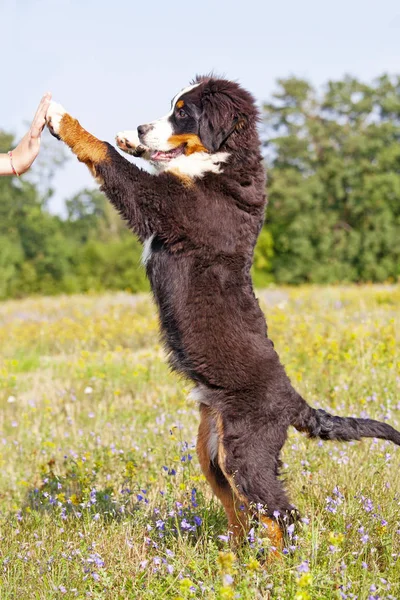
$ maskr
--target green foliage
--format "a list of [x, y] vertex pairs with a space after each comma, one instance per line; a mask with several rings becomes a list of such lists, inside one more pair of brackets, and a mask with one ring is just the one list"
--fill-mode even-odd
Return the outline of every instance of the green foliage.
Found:
[[[135, 292], [148, 289], [144, 272], [140, 265], [140, 245], [127, 229], [119, 217], [102, 194], [98, 191], [84, 190], [66, 202], [67, 218], [63, 219], [48, 212], [45, 199], [52, 194], [51, 188], [41, 193], [38, 185], [23, 178], [19, 180], [8, 177], [1, 177], [0, 185], [0, 298], [15, 297], [36, 294], [50, 295], [62, 292], [69, 293], [105, 289], [128, 289]], [[12, 146], [12, 137], [0, 133], [0, 150]]]
[[[324, 283], [398, 280], [400, 272], [400, 76], [391, 78], [385, 74], [369, 86], [349, 76], [340, 81], [329, 81], [321, 95], [307, 82], [293, 77], [278, 81], [279, 89], [264, 108], [266, 161], [268, 168], [268, 205], [267, 220], [256, 246], [252, 274], [255, 286], [262, 287], [272, 282], [298, 284], [303, 282]], [[135, 292], [147, 289], [145, 274], [140, 265], [140, 246], [102, 193], [85, 189], [66, 202], [66, 219], [50, 214], [46, 202], [52, 196], [51, 181], [55, 171], [66, 159], [57, 149], [40, 154], [40, 181], [31, 176], [18, 180], [8, 177], [0, 177], [0, 298], [109, 289], [127, 289]], [[12, 136], [0, 132], [0, 153], [13, 145]]]
[[274, 240], [273, 275], [278, 282], [299, 283], [304, 281], [326, 283], [341, 281], [381, 281], [399, 278], [400, 271], [400, 77], [389, 78], [386, 74], [369, 86], [349, 76], [342, 81], [329, 81], [321, 97], [307, 81], [294, 78], [279, 81], [279, 89], [265, 109], [267, 161], [269, 165], [269, 193], [268, 228]]
[[263, 228], [258, 239], [258, 242], [255, 249], [253, 266], [252, 269], [252, 276], [255, 287], [263, 287], [272, 281], [271, 269], [273, 254], [274, 256], [273, 243], [273, 239], [270, 231], [264, 228]]

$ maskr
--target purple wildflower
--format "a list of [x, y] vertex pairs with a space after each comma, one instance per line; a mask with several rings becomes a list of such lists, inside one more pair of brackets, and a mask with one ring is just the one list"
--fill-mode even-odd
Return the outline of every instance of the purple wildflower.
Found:
[[308, 561], [304, 561], [297, 567], [297, 571], [300, 572], [309, 572], [309, 563]]

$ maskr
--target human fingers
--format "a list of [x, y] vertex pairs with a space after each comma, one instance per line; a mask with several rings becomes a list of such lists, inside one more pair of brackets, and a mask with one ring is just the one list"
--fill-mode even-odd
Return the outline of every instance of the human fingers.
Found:
[[47, 92], [42, 98], [35, 115], [31, 125], [30, 132], [32, 138], [39, 138], [43, 129], [45, 125], [45, 120], [47, 111], [52, 97], [50, 92]]

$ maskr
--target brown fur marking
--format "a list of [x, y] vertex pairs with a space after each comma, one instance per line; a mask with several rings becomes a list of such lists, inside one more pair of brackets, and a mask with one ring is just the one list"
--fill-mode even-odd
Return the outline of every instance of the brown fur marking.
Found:
[[178, 108], [182, 108], [184, 105], [185, 104], [183, 100], [179, 100], [176, 104], [177, 109]]
[[[223, 424], [221, 416], [217, 414], [213, 414], [217, 424], [217, 429], [219, 442], [218, 451], [218, 460], [220, 467], [232, 490], [243, 505], [248, 506], [248, 500], [241, 494], [236, 485], [234, 480], [234, 476], [228, 474], [225, 467], [226, 459], [226, 452], [223, 444], [224, 434]], [[272, 552], [272, 555], [278, 554], [283, 548], [283, 533], [281, 528], [277, 522], [269, 517], [261, 516], [260, 519], [264, 527], [264, 532], [270, 540], [272, 546], [277, 549]]]
[[80, 161], [86, 164], [89, 168], [92, 174], [96, 176], [96, 165], [103, 162], [109, 162], [108, 151], [107, 144], [99, 140], [94, 136], [88, 132], [80, 125], [79, 121], [75, 119], [66, 113], [61, 120], [59, 134], [61, 138], [71, 149]]
[[186, 145], [184, 151], [185, 155], [190, 155], [196, 152], [209, 152], [202, 143], [199, 137], [195, 134], [187, 133], [189, 134], [178, 134], [171, 136], [168, 140], [169, 143], [173, 145], [174, 148], [178, 147], [184, 144]]
[[167, 169], [167, 173], [168, 172], [174, 175], [178, 178], [188, 187], [192, 186], [194, 182], [192, 178], [188, 175], [182, 172], [177, 168], [173, 169]]
[[201, 418], [198, 432], [197, 447], [197, 453], [202, 470], [214, 493], [222, 503], [227, 516], [229, 530], [232, 534], [234, 544], [238, 544], [243, 539], [247, 532], [248, 528], [248, 515], [247, 510], [241, 510], [239, 500], [227, 481], [225, 486], [219, 482], [212, 471], [208, 445], [211, 429], [212, 417], [212, 413], [209, 407], [202, 405], [200, 410]]
[[284, 539], [282, 530], [278, 523], [273, 519], [263, 516], [262, 515], [260, 519], [263, 525], [266, 534], [270, 540], [272, 545], [278, 550], [283, 550], [283, 543]]

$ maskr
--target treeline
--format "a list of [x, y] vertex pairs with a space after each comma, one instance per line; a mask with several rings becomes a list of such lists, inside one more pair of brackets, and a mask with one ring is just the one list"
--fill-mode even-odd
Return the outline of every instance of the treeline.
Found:
[[[141, 247], [103, 195], [96, 190], [84, 190], [66, 202], [66, 217], [62, 218], [49, 212], [46, 207], [52, 192], [49, 182], [54, 165], [48, 163], [46, 168], [41, 164], [41, 182], [35, 183], [25, 178], [0, 177], [0, 298], [17, 297], [35, 294], [71, 293], [107, 289], [128, 289], [135, 291], [147, 289], [144, 271], [140, 267]], [[0, 134], [0, 153], [12, 145], [11, 137]]]
[[140, 265], [141, 247], [99, 191], [83, 191], [66, 203], [67, 217], [63, 219], [48, 212], [45, 202], [32, 183], [17, 183], [9, 178], [0, 178], [0, 298], [17, 297], [35, 294], [73, 293], [109, 289], [128, 289], [135, 292], [148, 289], [144, 272]]
[[[264, 107], [264, 124], [262, 132], [268, 176], [268, 204], [267, 219], [256, 249], [253, 274], [256, 285], [262, 286], [272, 282], [296, 284], [306, 282], [394, 281], [400, 277], [400, 76], [391, 77], [384, 75], [369, 86], [352, 78], [328, 83], [321, 94], [305, 81], [294, 78], [278, 81], [278, 90]], [[51, 195], [51, 177], [35, 183], [30, 177], [20, 180], [3, 176], [0, 180], [0, 298], [109, 289], [126, 289], [134, 292], [148, 289], [144, 271], [140, 266], [141, 247], [100, 192], [85, 190], [67, 201], [65, 218], [50, 214], [46, 206]], [[0, 152], [6, 152], [13, 144], [12, 136], [0, 132]]]
[[269, 177], [269, 201], [267, 227], [272, 236], [274, 253], [271, 263], [271, 272], [276, 282], [297, 284], [303, 282], [325, 283], [398, 280], [400, 273], [400, 76], [392, 77], [384, 75], [369, 86], [353, 78], [328, 83], [320, 95], [308, 82], [294, 78], [278, 81], [279, 89], [264, 109], [265, 123], [265, 139]]

